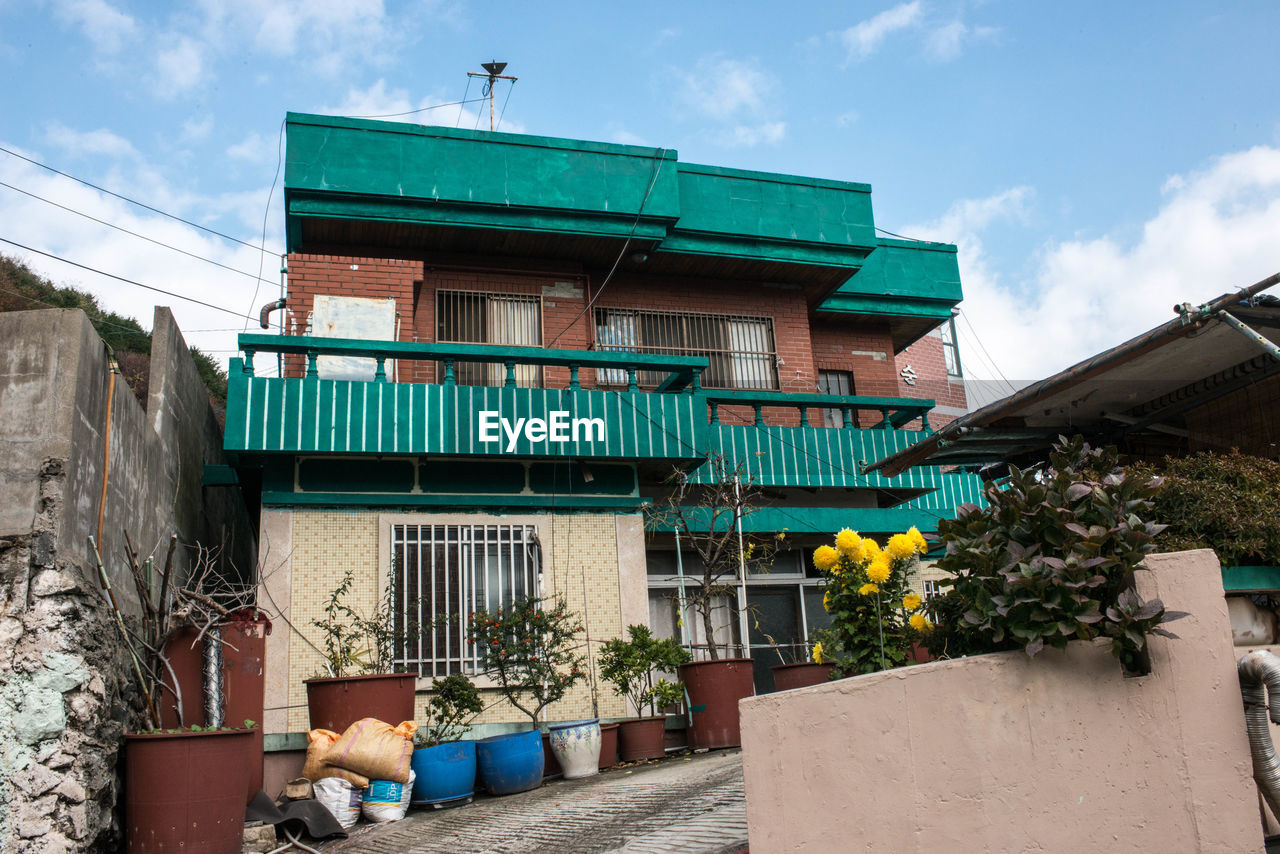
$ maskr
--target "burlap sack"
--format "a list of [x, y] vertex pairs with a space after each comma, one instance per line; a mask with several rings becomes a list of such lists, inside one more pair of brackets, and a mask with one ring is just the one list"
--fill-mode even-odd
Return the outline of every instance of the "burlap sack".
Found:
[[313, 782], [332, 777], [337, 777], [345, 780], [361, 790], [369, 785], [369, 779], [357, 773], [327, 764], [323, 759], [324, 755], [338, 739], [338, 734], [324, 729], [315, 729], [308, 733], [309, 744], [302, 776]]
[[365, 718], [354, 723], [324, 752], [322, 759], [325, 764], [346, 770], [369, 778], [405, 783], [409, 778], [411, 760], [414, 748], [412, 738], [418, 726], [414, 721], [406, 721], [395, 727], [374, 718]]

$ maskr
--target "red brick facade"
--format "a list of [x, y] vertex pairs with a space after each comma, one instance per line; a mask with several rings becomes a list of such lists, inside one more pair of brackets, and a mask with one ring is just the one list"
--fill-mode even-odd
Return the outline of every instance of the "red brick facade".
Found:
[[[576, 272], [483, 270], [412, 260], [294, 253], [288, 263], [288, 320], [291, 333], [307, 333], [315, 294], [395, 299], [399, 341], [435, 341], [437, 337], [437, 295], [440, 290], [540, 296], [543, 346], [564, 349], [590, 349], [595, 343], [595, 307], [678, 313], [688, 312], [770, 318], [772, 324], [780, 391], [798, 393], [818, 391], [818, 371], [843, 371], [851, 374], [853, 393], [866, 396], [934, 398], [941, 404], [964, 406], [963, 385], [947, 380], [940, 342], [935, 336], [922, 339], [895, 360], [888, 325], [812, 316], [799, 287], [703, 279], [675, 279], [623, 274], [615, 276], [603, 293], [598, 293], [599, 278]], [[397, 375], [404, 381], [437, 382], [437, 368], [431, 361], [401, 364]], [[563, 388], [569, 383], [569, 369], [551, 367], [544, 370], [543, 385]], [[800, 415], [793, 409], [765, 409], [769, 424], [797, 424]], [[742, 407], [720, 410], [726, 423], [753, 421], [753, 412]], [[919, 377], [914, 388], [901, 382], [898, 370], [910, 361]], [[861, 412], [858, 426], [870, 426], [880, 420], [879, 412]], [[595, 385], [595, 372], [583, 369], [579, 378], [586, 388]], [[300, 362], [290, 363], [294, 372], [301, 369]]]

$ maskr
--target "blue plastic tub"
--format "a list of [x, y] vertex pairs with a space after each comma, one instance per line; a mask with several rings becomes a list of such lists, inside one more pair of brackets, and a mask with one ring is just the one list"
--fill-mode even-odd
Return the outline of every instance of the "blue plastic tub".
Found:
[[411, 760], [411, 767], [416, 775], [411, 803], [415, 805], [426, 805], [446, 802], [469, 797], [474, 794], [477, 769], [475, 742], [467, 740], [442, 744], [415, 750]]
[[541, 784], [544, 768], [544, 759], [541, 732], [536, 730], [493, 736], [475, 742], [479, 777], [491, 793], [497, 795], [513, 794], [537, 788]]

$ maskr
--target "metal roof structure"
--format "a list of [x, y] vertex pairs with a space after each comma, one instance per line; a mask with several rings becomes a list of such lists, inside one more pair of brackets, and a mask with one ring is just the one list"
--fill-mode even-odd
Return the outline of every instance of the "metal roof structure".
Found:
[[1174, 307], [1179, 316], [1136, 337], [947, 424], [936, 433], [866, 466], [864, 470], [892, 477], [916, 465], [982, 465], [1000, 462], [1025, 463], [1040, 460], [1059, 435], [1083, 434], [1092, 441], [1118, 445], [1138, 456], [1183, 452], [1217, 444], [1195, 433], [1195, 423], [1188, 418], [1202, 407], [1280, 373], [1280, 300], [1259, 293], [1280, 282], [1280, 272], [1250, 286], [1225, 294], [1198, 307], [1187, 304]]

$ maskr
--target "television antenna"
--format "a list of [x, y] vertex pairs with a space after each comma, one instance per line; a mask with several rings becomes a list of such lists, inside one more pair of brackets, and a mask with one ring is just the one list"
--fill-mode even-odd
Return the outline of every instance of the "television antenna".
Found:
[[510, 80], [513, 84], [518, 78], [502, 73], [508, 64], [504, 62], [491, 61], [486, 63], [480, 63], [485, 73], [468, 72], [468, 77], [474, 77], [487, 78], [481, 96], [488, 96], [490, 103], [490, 130], [494, 131], [494, 95], [493, 88], [495, 80], [499, 79]]

